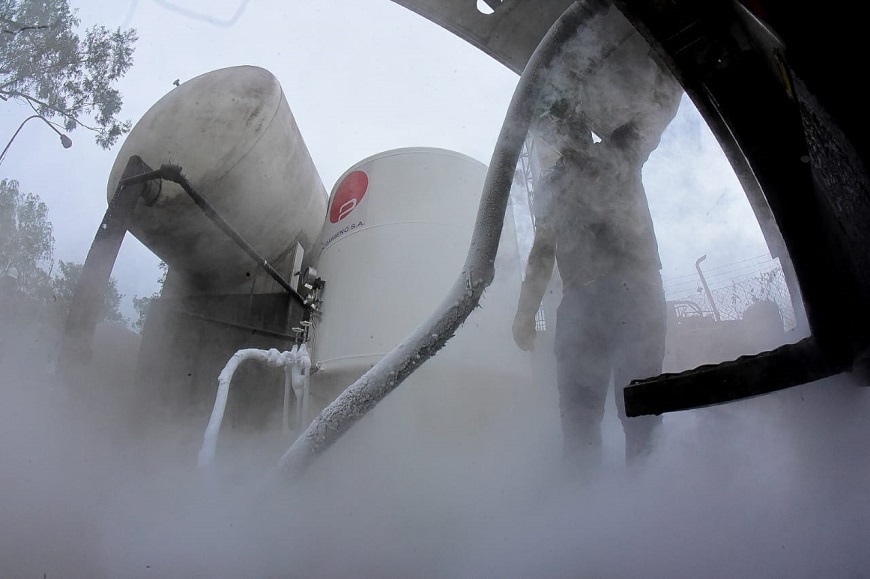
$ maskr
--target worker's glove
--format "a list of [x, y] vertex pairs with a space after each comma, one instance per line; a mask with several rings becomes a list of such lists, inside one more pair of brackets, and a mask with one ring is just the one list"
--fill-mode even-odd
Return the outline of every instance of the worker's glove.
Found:
[[534, 316], [529, 316], [518, 312], [515, 317], [512, 328], [514, 340], [522, 351], [533, 351], [536, 333]]

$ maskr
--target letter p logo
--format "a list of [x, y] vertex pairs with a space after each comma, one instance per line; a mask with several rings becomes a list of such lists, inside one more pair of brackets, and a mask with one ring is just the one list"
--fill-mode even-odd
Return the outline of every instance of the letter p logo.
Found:
[[331, 223], [336, 223], [344, 219], [353, 212], [362, 200], [367, 190], [368, 182], [368, 176], [362, 171], [354, 171], [346, 176], [337, 189], [333, 197], [329, 214], [329, 219]]

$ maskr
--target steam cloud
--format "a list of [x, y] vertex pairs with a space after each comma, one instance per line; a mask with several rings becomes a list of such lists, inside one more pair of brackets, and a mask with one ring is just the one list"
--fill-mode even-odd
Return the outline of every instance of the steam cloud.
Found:
[[561, 477], [555, 386], [543, 378], [523, 393], [499, 393], [498, 384], [479, 384], [489, 399], [469, 410], [469, 389], [397, 390], [292, 485], [277, 484], [263, 476], [284, 449], [279, 424], [257, 436], [222, 437], [217, 469], [205, 475], [196, 468], [196, 454], [205, 420], [164, 424], [133, 389], [119, 350], [98, 352], [99, 373], [88, 380], [64, 383], [50, 373], [38, 341], [5, 334], [2, 362], [4, 403], [0, 406], [0, 454], [3, 458], [0, 501], [0, 575], [12, 577], [225, 577], [254, 576], [329, 577], [420, 576], [431, 577], [732, 576], [851, 577], [865, 574], [870, 558], [864, 539], [870, 531], [870, 465], [866, 458], [870, 393], [846, 375], [734, 405], [666, 415], [658, 448], [645, 471], [626, 471], [619, 461], [621, 436], [611, 399], [605, 419], [606, 468], [584, 486], [566, 484]]
[[[645, 469], [627, 470], [620, 461], [622, 438], [611, 395], [604, 424], [605, 466], [584, 484], [566, 483], [562, 476], [557, 394], [552, 377], [543, 373], [523, 391], [505, 390], [500, 383], [436, 384], [434, 388], [402, 387], [384, 400], [292, 485], [264, 476], [286, 448], [278, 421], [256, 433], [222, 432], [216, 468], [205, 473], [196, 468], [196, 456], [208, 416], [191, 416], [189, 421], [170, 420], [132, 381], [136, 343], [111, 335], [99, 343], [91, 373], [66, 381], [52, 374], [49, 361], [53, 345], [47, 330], [5, 326], [0, 337], [0, 368], [3, 399], [0, 411], [0, 573], [4, 577], [636, 577], [856, 577], [870, 569], [870, 466], [866, 449], [870, 434], [870, 392], [845, 375], [728, 406], [665, 415], [656, 449]], [[578, 45], [584, 59], [595, 52]]]

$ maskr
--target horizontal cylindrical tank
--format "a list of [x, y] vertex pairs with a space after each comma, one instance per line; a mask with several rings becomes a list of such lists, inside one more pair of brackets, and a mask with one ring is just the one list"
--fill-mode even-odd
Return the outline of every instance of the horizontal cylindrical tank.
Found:
[[[341, 176], [332, 192], [327, 218], [318, 245], [317, 273], [324, 279], [322, 315], [315, 325], [314, 357], [319, 369], [312, 377], [312, 399], [316, 406], [324, 406], [395, 347], [436, 310], [460, 274], [469, 246], [487, 171], [486, 165], [465, 155], [435, 148], [411, 148], [389, 151], [361, 161]], [[402, 402], [402, 412], [415, 416], [414, 422], [427, 431], [448, 429], [456, 434], [481, 427], [483, 417], [496, 412], [501, 418], [520, 410], [513, 402], [525, 396], [531, 380], [530, 358], [513, 344], [511, 326], [522, 280], [513, 215], [508, 211], [496, 264], [496, 277], [477, 309], [442, 351], [423, 365], [389, 399]], [[498, 406], [512, 400], [510, 410]]]
[[[160, 99], [135, 125], [121, 148], [110, 175], [106, 192], [110, 200], [130, 156], [137, 155], [153, 169], [167, 163], [181, 166], [186, 177], [210, 203], [269, 263], [283, 260], [298, 241], [306, 251], [312, 248], [324, 220], [327, 194], [278, 81], [269, 71], [253, 66], [239, 66], [212, 71], [185, 82]], [[199, 210], [178, 184], [163, 181], [158, 197], [151, 205], [140, 199], [128, 230], [172, 268], [203, 287], [229, 287], [245, 282], [258, 266]]]

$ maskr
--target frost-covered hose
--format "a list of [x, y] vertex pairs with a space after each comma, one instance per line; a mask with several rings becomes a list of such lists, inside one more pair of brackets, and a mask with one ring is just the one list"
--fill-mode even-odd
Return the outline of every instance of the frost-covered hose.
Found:
[[461, 273], [447, 297], [429, 319], [348, 388], [322, 412], [284, 454], [278, 464], [279, 471], [292, 477], [299, 475], [310, 462], [334, 442], [423, 363], [441, 349], [478, 304], [484, 291], [494, 278], [494, 266], [512, 181], [522, 145], [527, 135], [540, 89], [542, 76], [561, 48], [582, 24], [597, 14], [603, 5], [600, 1], [586, 2], [578, 1], [571, 5], [552, 26], [534, 52], [519, 79], [493, 153], [484, 185], [469, 251]]
[[218, 378], [218, 388], [212, 414], [204, 434], [203, 444], [198, 455], [198, 465], [202, 468], [210, 466], [214, 460], [218, 436], [226, 408], [230, 384], [233, 376], [239, 365], [246, 360], [255, 360], [276, 367], [285, 367], [294, 363], [296, 355], [296, 346], [292, 352], [280, 352], [276, 349], [265, 350], [255, 349], [243, 349], [236, 352], [227, 363]]

